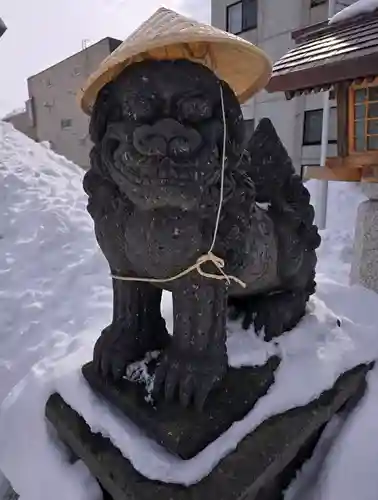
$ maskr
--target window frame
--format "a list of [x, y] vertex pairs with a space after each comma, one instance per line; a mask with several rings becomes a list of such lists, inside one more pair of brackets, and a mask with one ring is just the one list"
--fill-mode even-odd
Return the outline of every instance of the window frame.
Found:
[[[360, 151], [355, 149], [355, 142], [354, 125], [356, 120], [355, 117], [355, 97], [354, 95], [356, 90], [367, 89], [374, 87], [378, 88], [378, 78], [376, 78], [370, 82], [354, 83], [349, 87], [348, 98], [348, 151], [349, 155], [378, 154], [378, 149], [367, 149], [367, 140], [366, 143], [366, 148]], [[368, 136], [373, 136], [378, 138], [378, 134], [368, 134], [367, 128], [369, 121], [368, 112], [369, 108], [369, 104], [378, 104], [378, 100], [372, 101], [367, 100], [362, 102], [366, 103], [366, 110], [364, 119], [360, 119], [365, 123], [365, 141]], [[378, 122], [378, 116], [370, 118], [370, 120]]]
[[[306, 141], [306, 114], [314, 113], [314, 112], [322, 114], [324, 109], [320, 108], [315, 108], [317, 109], [313, 109], [305, 110], [304, 115], [303, 124], [303, 128], [302, 147], [305, 146], [320, 146], [321, 144], [322, 129], [320, 129], [320, 139], [316, 141]], [[336, 138], [331, 140], [328, 136], [328, 144], [337, 144], [337, 129], [336, 131]], [[332, 109], [334, 111], [336, 115], [336, 124], [337, 122], [337, 106], [331, 106], [330, 109], [330, 114]]]
[[314, 8], [321, 5], [325, 4], [328, 1], [326, 0], [311, 0], [310, 7], [310, 8]]
[[73, 122], [72, 118], [64, 118], [60, 120], [60, 126], [61, 130], [66, 130], [72, 128]]
[[[234, 2], [233, 3], [226, 6], [226, 31], [227, 31], [235, 35], [240, 35], [240, 34], [250, 30], [257, 29], [258, 25], [258, 0], [251, 0], [255, 3], [256, 7], [256, 23], [250, 26], [244, 26], [244, 20], [243, 11], [245, 6], [246, 0], [238, 0]], [[230, 9], [240, 4], [241, 4], [242, 12], [241, 27], [241, 31], [239, 31], [233, 32], [229, 30], [230, 26], [230, 21], [229, 23], [230, 17], [229, 15]]]

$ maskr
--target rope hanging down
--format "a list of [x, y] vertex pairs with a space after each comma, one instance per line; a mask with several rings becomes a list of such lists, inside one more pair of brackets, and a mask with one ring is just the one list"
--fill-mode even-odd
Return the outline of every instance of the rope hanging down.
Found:
[[[211, 279], [226, 281], [228, 285], [233, 281], [245, 288], [246, 284], [241, 280], [235, 276], [229, 275], [224, 272], [225, 263], [223, 259], [215, 255], [213, 252], [215, 245], [219, 227], [224, 196], [224, 186], [226, 155], [227, 133], [226, 119], [223, 90], [220, 85], [221, 104], [223, 127], [223, 144], [222, 155], [221, 174], [220, 197], [216, 220], [214, 229], [213, 238], [209, 251], [197, 259], [196, 263], [179, 273], [169, 278], [145, 278], [111, 275], [113, 279], [124, 281], [137, 282], [160, 283], [166, 283], [174, 281], [181, 278], [195, 270], [202, 276]], [[216, 268], [219, 274], [212, 273], [208, 273], [202, 270], [202, 266], [207, 262], [211, 262]]]

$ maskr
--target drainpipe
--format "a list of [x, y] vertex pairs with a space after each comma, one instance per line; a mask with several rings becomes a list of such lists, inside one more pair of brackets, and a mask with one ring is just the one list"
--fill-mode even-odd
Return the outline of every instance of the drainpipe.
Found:
[[0, 37], [4, 34], [7, 29], [7, 27], [1, 18], [0, 19]]
[[[325, 167], [326, 163], [328, 147], [329, 127], [330, 101], [330, 92], [329, 90], [323, 93], [323, 108], [322, 131], [321, 144], [320, 167]], [[328, 181], [319, 181], [317, 196], [316, 224], [320, 230], [325, 229], [326, 225], [327, 215], [328, 191]], [[329, 0], [328, 7], [328, 20], [335, 14], [336, 0]]]

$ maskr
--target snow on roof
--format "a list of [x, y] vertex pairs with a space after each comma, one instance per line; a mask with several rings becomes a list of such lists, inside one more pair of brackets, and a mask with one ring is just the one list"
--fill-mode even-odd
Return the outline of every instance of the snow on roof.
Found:
[[2, 119], [2, 120], [6, 120], [12, 118], [12, 117], [26, 112], [26, 111], [25, 107], [19, 107], [21, 108], [17, 108], [3, 116]]
[[343, 9], [332, 17], [329, 21], [330, 24], [341, 22], [357, 16], [361, 14], [372, 12], [378, 8], [378, 0], [358, 0], [358, 1], [350, 5]]

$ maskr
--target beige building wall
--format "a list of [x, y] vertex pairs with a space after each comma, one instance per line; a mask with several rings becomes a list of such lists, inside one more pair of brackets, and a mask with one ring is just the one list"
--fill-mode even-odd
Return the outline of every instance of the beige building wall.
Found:
[[80, 109], [76, 100], [77, 91], [82, 87], [87, 78], [103, 59], [119, 45], [120, 41], [110, 38], [106, 38], [95, 44], [28, 79], [29, 100], [27, 106], [31, 120], [35, 127], [37, 141], [49, 141], [53, 150], [86, 169], [89, 167], [89, 153], [92, 145], [88, 135], [88, 118]]
[[[320, 0], [257, 0], [257, 28], [246, 31], [242, 31], [239, 35], [264, 49], [274, 62], [284, 55], [294, 44], [291, 34], [295, 29], [326, 20], [328, 16], [328, 1]], [[295, 99], [288, 101], [283, 93], [268, 94], [266, 91], [262, 91], [242, 107], [245, 119], [254, 119], [256, 125], [263, 116], [271, 119], [295, 164], [298, 171], [306, 164], [319, 164], [320, 152], [320, 145], [303, 146], [303, 136], [305, 111], [320, 109], [322, 105], [322, 95], [296, 97]], [[241, 3], [246, 6], [254, 1], [247, 0], [240, 2], [233, 0], [212, 0], [212, 24], [222, 29], [227, 29], [227, 7]], [[357, 0], [336, 0], [336, 11], [340, 10], [345, 6]], [[336, 154], [336, 144], [329, 144], [329, 155]], [[335, 101], [330, 104], [335, 107]]]

